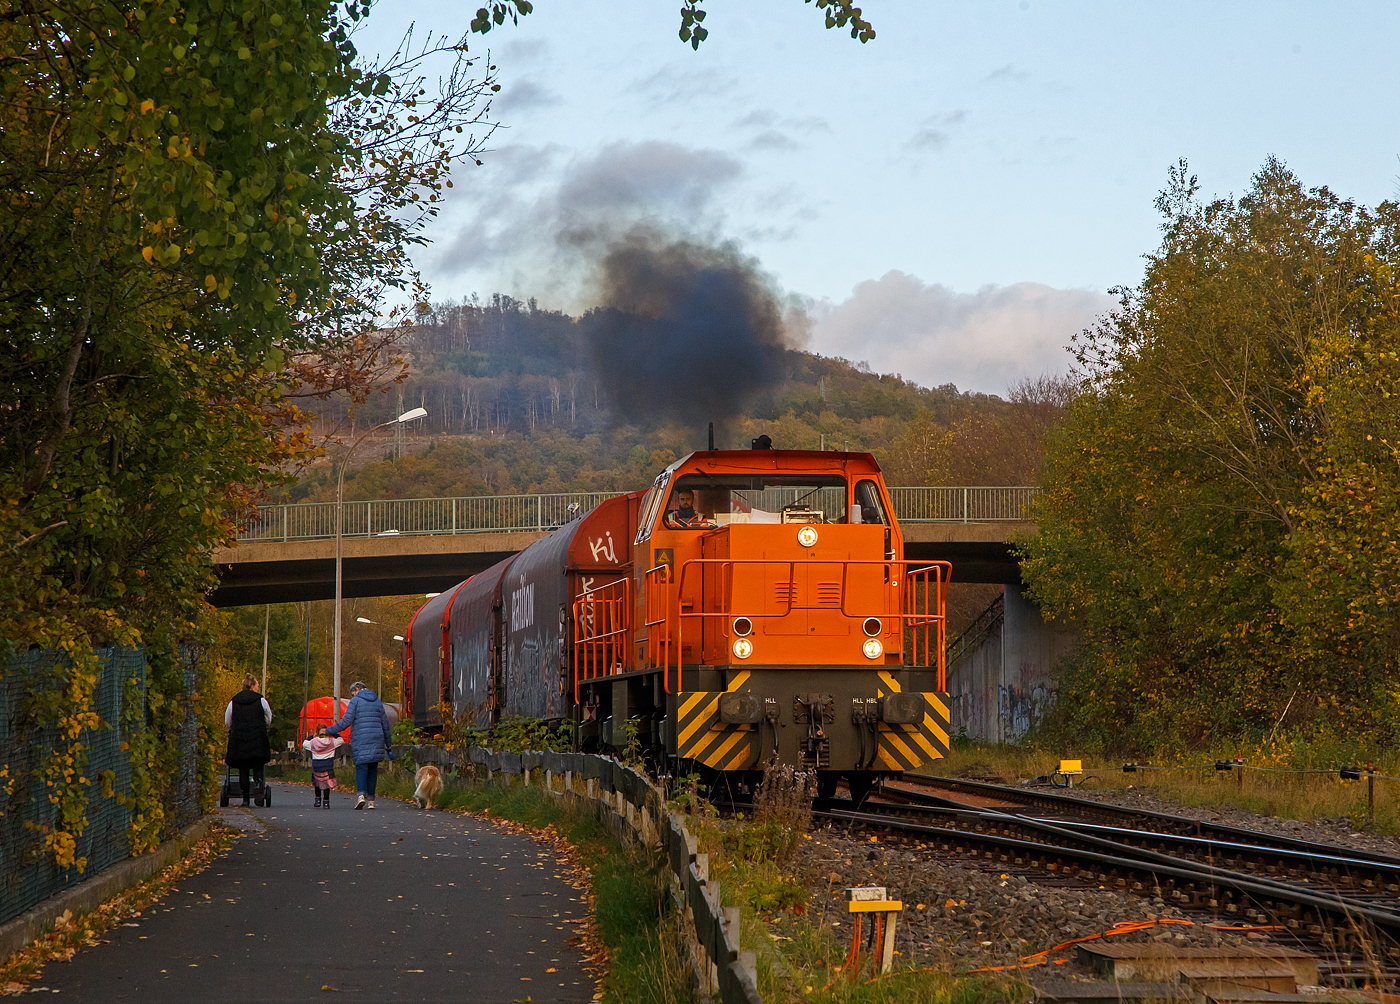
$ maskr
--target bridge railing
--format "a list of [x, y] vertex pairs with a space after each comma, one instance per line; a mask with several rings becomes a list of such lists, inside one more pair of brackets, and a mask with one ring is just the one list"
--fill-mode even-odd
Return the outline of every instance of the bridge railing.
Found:
[[982, 486], [933, 486], [929, 487], [889, 487], [897, 521], [904, 523], [929, 522], [963, 522], [1018, 521], [1027, 519], [1028, 508], [1041, 491], [1038, 487], [1025, 486], [992, 487]]
[[[342, 537], [359, 537], [411, 535], [444, 535], [485, 532], [542, 531], [568, 522], [575, 512], [585, 512], [622, 492], [591, 492], [419, 499], [391, 499], [344, 502]], [[890, 487], [896, 518], [902, 523], [1025, 520], [1027, 507], [1040, 491], [1034, 487], [937, 487]], [[257, 518], [240, 530], [238, 541], [282, 541], [320, 539], [335, 537], [336, 503], [330, 502], [260, 505]]]

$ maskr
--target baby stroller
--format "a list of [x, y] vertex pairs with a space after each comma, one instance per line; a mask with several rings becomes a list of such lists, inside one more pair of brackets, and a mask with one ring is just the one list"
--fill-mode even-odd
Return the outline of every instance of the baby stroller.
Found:
[[[221, 790], [219, 802], [221, 807], [228, 807], [232, 798], [242, 798], [242, 792], [240, 780], [233, 767], [226, 767], [226, 775]], [[255, 775], [250, 780], [250, 795], [254, 806], [267, 807], [271, 806], [271, 791], [265, 780], [260, 781]]]

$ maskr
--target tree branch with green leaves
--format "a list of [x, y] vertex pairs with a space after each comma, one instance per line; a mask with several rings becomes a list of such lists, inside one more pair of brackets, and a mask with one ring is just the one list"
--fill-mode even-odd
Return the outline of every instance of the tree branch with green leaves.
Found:
[[[863, 16], [862, 9], [848, 0], [802, 0], [806, 4], [815, 3], [815, 8], [821, 12], [827, 29], [849, 29], [850, 37], [864, 43], [877, 37], [873, 25]], [[471, 33], [485, 34], [509, 21], [517, 25], [520, 18], [533, 12], [535, 6], [528, 0], [500, 0], [478, 10], [470, 24]], [[679, 38], [696, 50], [710, 34], [703, 24], [707, 15], [703, 0], [681, 0]]]

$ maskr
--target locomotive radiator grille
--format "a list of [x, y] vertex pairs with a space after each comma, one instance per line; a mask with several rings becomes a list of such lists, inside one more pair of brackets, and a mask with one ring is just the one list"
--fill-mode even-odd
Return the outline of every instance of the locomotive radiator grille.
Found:
[[[912, 769], [933, 759], [948, 756], [950, 715], [948, 694], [924, 691], [925, 712], [921, 722], [914, 724], [890, 724], [882, 721], [877, 726], [878, 744], [877, 764], [895, 771]], [[879, 672], [881, 684], [876, 690], [879, 697], [902, 692], [899, 682], [889, 672]]]
[[[723, 692], [682, 692], [678, 697], [677, 754], [683, 758], [694, 759], [714, 769], [723, 770], [750, 769], [758, 760], [759, 733], [748, 725], [726, 725], [720, 719], [720, 698]], [[750, 674], [740, 671], [730, 683], [726, 692], [733, 693], [745, 690]]]

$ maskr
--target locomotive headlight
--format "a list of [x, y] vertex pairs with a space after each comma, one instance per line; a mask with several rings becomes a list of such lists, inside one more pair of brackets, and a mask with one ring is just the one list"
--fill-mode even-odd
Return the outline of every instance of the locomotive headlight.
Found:
[[863, 654], [869, 659], [874, 660], [880, 658], [883, 653], [883, 646], [881, 642], [878, 638], [868, 638], [862, 645]]
[[817, 542], [818, 536], [817, 532], [813, 526], [805, 525], [798, 531], [797, 538], [800, 544], [805, 547], [811, 547]]
[[732, 628], [735, 635], [741, 637], [745, 637], [752, 633], [753, 627], [752, 621], [746, 617], [741, 616], [735, 618], [732, 623]]
[[867, 636], [874, 637], [878, 636], [882, 630], [882, 623], [879, 618], [873, 617], [869, 617], [864, 620], [862, 627], [864, 632]]
[[747, 659], [752, 655], [754, 646], [750, 639], [741, 637], [735, 640], [732, 647], [733, 652], [736, 657], [740, 659]]

